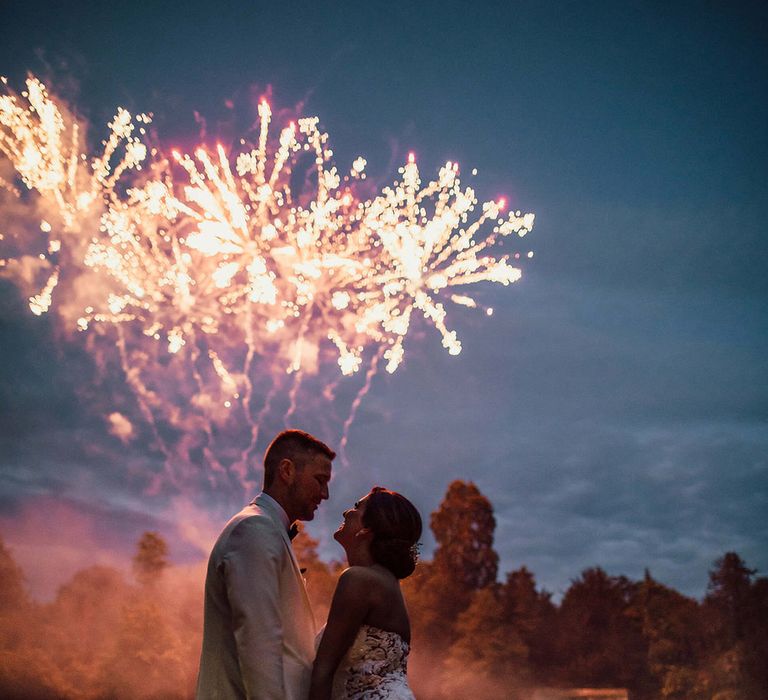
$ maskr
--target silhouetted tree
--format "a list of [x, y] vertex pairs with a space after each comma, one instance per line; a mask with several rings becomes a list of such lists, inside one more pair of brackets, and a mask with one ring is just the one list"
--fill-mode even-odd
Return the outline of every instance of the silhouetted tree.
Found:
[[160, 611], [173, 646], [171, 650], [176, 677], [182, 679], [180, 690], [186, 698], [194, 697], [202, 639], [203, 611], [202, 604], [206, 566], [206, 562], [201, 562], [191, 570], [169, 566], [157, 586], [153, 588], [144, 588], [139, 592], [144, 601], [156, 605]]
[[453, 641], [451, 630], [459, 615], [469, 604], [473, 592], [496, 581], [498, 557], [493, 548], [493, 540], [495, 524], [491, 503], [474, 484], [456, 480], [450, 484], [446, 494], [437, 511], [432, 514], [430, 523], [437, 545], [431, 565], [425, 568], [415, 582], [420, 583], [421, 592], [420, 603], [425, 609], [425, 622], [430, 634], [448, 644]]
[[180, 652], [183, 648], [179, 636], [185, 630], [175, 629], [167, 612], [154, 601], [143, 597], [124, 607], [120, 620], [114, 632], [115, 642], [110, 653], [101, 665], [100, 684], [103, 696], [117, 699], [152, 698], [170, 700], [185, 698], [188, 693], [188, 680], [186, 676], [186, 660]]
[[106, 566], [93, 566], [76, 573], [72, 580], [61, 587], [54, 602], [47, 607], [43, 628], [38, 632], [43, 635], [47, 654], [61, 672], [63, 685], [59, 690], [62, 697], [84, 696], [92, 698], [101, 692], [99, 676], [107, 658], [111, 655], [115, 642], [117, 629], [125, 606], [131, 603], [135, 596], [135, 589], [127, 584], [121, 572]]
[[745, 665], [752, 684], [757, 695], [763, 697], [768, 697], [768, 578], [761, 577], [752, 582], [747, 607], [747, 613], [744, 625], [745, 637]]
[[642, 621], [637, 596], [637, 586], [623, 576], [610, 577], [600, 568], [585, 569], [580, 578], [574, 581], [564, 596], [558, 617], [559, 655], [561, 679], [575, 685], [593, 685], [608, 684], [634, 689], [645, 685], [647, 649], [642, 633]]
[[759, 600], [762, 586], [753, 588], [753, 579], [756, 571], [747, 567], [739, 555], [734, 552], [727, 552], [724, 556], [715, 561], [710, 577], [704, 604], [705, 621], [707, 632], [708, 655], [704, 660], [709, 690], [723, 700], [750, 700], [754, 697], [762, 697], [767, 692], [765, 667], [768, 663], [766, 648], [761, 642], [765, 635], [765, 617], [755, 625], [752, 617], [762, 609], [765, 613], [765, 603]]
[[0, 615], [23, 608], [29, 604], [29, 600], [22, 571], [0, 537]]
[[519, 632], [506, 616], [504, 596], [500, 585], [494, 584], [474, 591], [469, 607], [459, 616], [456, 626], [456, 640], [448, 651], [445, 666], [445, 676], [442, 685], [445, 696], [451, 698], [466, 697], [469, 691], [476, 697], [492, 700], [514, 700], [528, 696], [527, 689], [530, 677], [528, 661], [528, 648]]
[[443, 625], [449, 629], [462, 611], [466, 609], [474, 592], [496, 582], [498, 563], [498, 556], [493, 547], [495, 520], [491, 503], [474, 484], [456, 480], [450, 484], [445, 497], [438, 509], [431, 517], [431, 526], [437, 545], [431, 567], [427, 571], [431, 574], [429, 586], [438, 600], [436, 610]]
[[430, 525], [438, 545], [434, 557], [434, 565], [439, 572], [448, 574], [459, 590], [464, 591], [467, 600], [473, 591], [495, 583], [498, 569], [498, 556], [493, 547], [494, 530], [496, 524], [491, 503], [473, 483], [456, 480], [449, 485], [446, 495], [436, 512], [431, 515]]
[[639, 592], [642, 607], [643, 635], [648, 646], [648, 671], [652, 680], [646, 690], [649, 697], [667, 700], [686, 700], [692, 697], [699, 697], [705, 692], [706, 682], [699, 669], [704, 649], [704, 638], [700, 604], [659, 583], [647, 571]]
[[434, 633], [437, 613], [434, 609], [437, 603], [434, 591], [431, 587], [433, 562], [422, 560], [418, 562], [415, 573], [402, 582], [402, 590], [407, 603], [411, 625], [411, 652], [409, 662], [409, 674], [415, 695], [421, 700], [431, 700], [443, 697], [439, 693], [440, 673], [445, 654], [445, 641], [438, 638]]
[[[507, 574], [504, 584], [496, 583], [497, 556], [493, 549], [494, 518], [491, 504], [472, 483], [453, 482], [430, 522], [438, 544], [433, 561], [420, 562], [414, 575], [402, 583], [411, 615], [413, 651], [409, 665], [412, 684], [419, 700], [446, 700], [458, 697], [511, 700], [532, 697], [527, 684], [628, 687], [632, 700], [761, 700], [768, 697], [768, 578], [759, 578], [736, 553], [728, 552], [714, 563], [705, 600], [701, 604], [657, 582], [647, 573], [640, 583], [607, 575], [601, 568], [588, 569], [571, 584], [558, 609], [546, 592], [537, 590], [534, 576], [525, 566]], [[193, 695], [201, 641], [204, 562], [189, 568], [168, 566], [166, 544], [156, 532], [143, 534], [133, 561], [139, 586], [129, 585], [119, 571], [99, 565], [82, 570], [60, 589], [54, 602], [42, 606], [27, 595], [22, 571], [0, 539], [0, 698], [181, 698]], [[340, 568], [338, 563], [325, 564], [317, 555], [317, 542], [304, 533], [293, 543], [299, 560], [307, 570], [308, 592], [319, 619], [323, 620]]]
[[508, 573], [506, 581], [501, 590], [503, 605], [503, 620], [516, 631], [528, 649], [529, 662], [532, 675], [542, 682], [549, 682], [551, 665], [554, 661], [554, 630], [556, 626], [557, 610], [552, 602], [550, 593], [537, 590], [534, 576], [525, 566]]
[[0, 698], [32, 697], [41, 700], [60, 697], [57, 690], [63, 682], [60, 672], [41, 646], [41, 618], [39, 606], [33, 603], [28, 594], [23, 573], [10, 552], [0, 537]]
[[303, 529], [292, 543], [298, 561], [301, 567], [305, 569], [304, 577], [306, 582], [307, 592], [315, 615], [315, 619], [319, 621], [326, 621], [330, 605], [339, 575], [344, 568], [338, 561], [327, 564], [320, 559], [316, 549], [320, 542], [312, 537]]
[[714, 614], [709, 618], [714, 627], [710, 630], [717, 636], [724, 647], [728, 647], [743, 638], [743, 629], [752, 580], [756, 570], [748, 568], [740, 556], [732, 551], [715, 561], [715, 567], [710, 571], [710, 577], [704, 604]]
[[156, 583], [168, 565], [168, 546], [164, 539], [156, 532], [146, 531], [137, 543], [137, 552], [133, 559], [133, 566], [136, 579], [143, 585], [151, 585]]
[[416, 694], [426, 700], [440, 683], [439, 675], [445, 652], [458, 639], [455, 627], [459, 616], [469, 605], [475, 591], [496, 582], [498, 556], [492, 547], [495, 524], [491, 503], [474, 484], [455, 480], [449, 486], [445, 497], [431, 517], [431, 525], [437, 544], [433, 562], [420, 562], [414, 575], [405, 581], [404, 590], [412, 618], [414, 648], [418, 650], [412, 657], [411, 665], [415, 676], [430, 679], [427, 687], [417, 687]]

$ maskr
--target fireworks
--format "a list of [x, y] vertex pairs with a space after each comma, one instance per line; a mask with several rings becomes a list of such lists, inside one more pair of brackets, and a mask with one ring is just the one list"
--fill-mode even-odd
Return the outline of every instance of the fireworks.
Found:
[[[423, 184], [413, 155], [400, 170], [400, 178], [373, 198], [361, 199], [354, 185], [365, 176], [366, 160], [358, 157], [344, 176], [334, 167], [327, 135], [319, 130], [317, 118], [298, 119], [273, 134], [269, 104], [259, 104], [260, 127], [252, 145], [243, 140], [238, 153], [200, 148], [190, 155], [173, 151], [169, 158], [145, 143], [150, 116], [118, 110], [99, 156], [86, 156], [82, 126], [32, 77], [23, 93], [0, 95], [0, 150], [16, 171], [12, 180], [0, 184], [19, 197], [18, 181], [40, 196], [36, 211], [48, 216], [33, 236], [15, 235], [17, 254], [3, 260], [6, 272], [18, 279], [43, 276], [29, 306], [37, 314], [56, 308], [66, 322], [82, 331], [92, 330], [116, 344], [122, 368], [159, 445], [169, 454], [194, 461], [193, 448], [199, 448], [214, 471], [245, 474], [245, 461], [258, 436], [258, 427], [276, 396], [284, 392], [294, 413], [301, 379], [317, 375], [324, 365], [335, 361], [342, 375], [353, 375], [367, 365], [366, 382], [352, 408], [356, 408], [382, 358], [387, 371], [394, 372], [404, 358], [404, 343], [417, 311], [435, 327], [448, 353], [459, 354], [462, 345], [447, 323], [446, 302], [476, 307], [466, 288], [481, 281], [508, 284], [520, 278], [520, 270], [491, 251], [499, 238], [532, 230], [533, 215], [514, 211], [502, 217], [503, 201], [478, 204], [473, 190], [460, 183], [458, 165], [446, 162], [435, 180]], [[249, 444], [225, 466], [214, 448], [213, 425], [225, 426], [237, 411], [251, 427]], [[28, 274], [32, 239], [40, 246], [40, 235], [47, 239], [46, 251], [36, 257], [35, 275]], [[167, 445], [171, 427], [185, 434], [172, 449]], [[180, 476], [169, 466], [167, 476]], [[190, 430], [203, 438], [189, 439]]]

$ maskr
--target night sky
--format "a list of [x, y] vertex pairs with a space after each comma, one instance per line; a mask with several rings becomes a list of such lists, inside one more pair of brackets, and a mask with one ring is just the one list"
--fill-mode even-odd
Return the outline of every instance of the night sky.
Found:
[[[456, 358], [443, 351], [438, 333], [424, 324], [408, 341], [404, 365], [393, 375], [377, 374], [349, 435], [348, 466], [338, 465], [330, 500], [309, 527], [327, 558], [342, 553], [329, 539], [343, 509], [375, 483], [402, 490], [428, 515], [454, 477], [474, 481], [494, 504], [502, 573], [526, 564], [543, 587], [559, 596], [585, 567], [600, 565], [611, 574], [641, 577], [646, 566], [658, 580], [696, 598], [703, 595], [712, 561], [732, 550], [764, 574], [768, 571], [768, 287], [765, 213], [768, 202], [768, 5], [746, 2], [275, 3], [191, 0], [183, 3], [7, 2], [0, 4], [0, 71], [17, 90], [31, 71], [74, 104], [99, 135], [117, 106], [152, 112], [162, 144], [190, 146], [200, 139], [231, 139], [253, 122], [257, 97], [267, 94], [275, 107], [321, 118], [341, 169], [362, 154], [372, 180], [387, 185], [412, 150], [426, 178], [448, 159], [479, 172], [471, 181], [482, 200], [506, 196], [512, 207], [536, 213], [536, 226], [517, 248], [536, 252], [523, 266], [523, 279], [512, 287], [483, 286], [477, 296], [495, 315], [460, 308], [449, 313], [465, 349]], [[138, 476], [158, 458], [150, 445], [137, 440], [125, 447], [108, 432], [103, 415], [111, 403], [128, 403], [128, 390], [116, 385], [107, 397], [87, 386], [94, 367], [82, 343], [64, 341], [53, 317], [33, 317], [12, 282], [0, 279], [0, 533], [26, 572], [33, 592], [47, 598], [78, 568], [97, 562], [124, 566], [141, 531], [155, 528], [169, 540], [176, 562], [199, 561], [225, 519], [253, 493], [148, 494]]]

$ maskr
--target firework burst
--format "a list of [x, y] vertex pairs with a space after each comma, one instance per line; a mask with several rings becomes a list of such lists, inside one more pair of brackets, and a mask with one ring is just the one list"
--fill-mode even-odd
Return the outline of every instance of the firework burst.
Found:
[[[31, 234], [26, 230], [6, 237], [5, 273], [19, 282], [37, 280], [28, 301], [34, 314], [56, 309], [68, 326], [96, 334], [117, 358], [167, 464], [156, 485], [168, 480], [179, 486], [190, 477], [190, 465], [206, 463], [205, 478], [234, 477], [243, 484], [260, 426], [283, 396], [287, 402], [286, 421], [296, 412], [300, 384], [334, 362], [342, 376], [354, 375], [367, 365], [365, 380], [344, 423], [343, 446], [356, 409], [380, 363], [391, 373], [401, 364], [412, 319], [419, 312], [436, 329], [448, 353], [459, 354], [462, 345], [447, 321], [446, 303], [477, 307], [467, 289], [481, 281], [507, 285], [520, 278], [520, 270], [492, 252], [499, 238], [532, 230], [534, 216], [517, 211], [502, 215], [504, 201], [478, 204], [474, 191], [460, 183], [458, 165], [446, 162], [434, 180], [423, 184], [413, 155], [400, 170], [400, 178], [371, 199], [359, 198], [354, 184], [365, 177], [366, 160], [357, 157], [348, 173], [339, 173], [317, 118], [302, 118], [273, 133], [269, 104], [259, 103], [259, 129], [254, 142], [229, 152], [223, 146], [167, 155], [145, 143], [151, 116], [118, 110], [98, 156], [86, 155], [82, 126], [31, 77], [20, 96], [7, 89], [0, 99], [0, 151], [14, 171], [0, 185], [18, 201], [25, 188], [39, 195], [33, 211], [50, 213]], [[217, 444], [216, 434], [244, 421], [250, 437], [235, 451]], [[34, 256], [42, 235], [46, 249]]]

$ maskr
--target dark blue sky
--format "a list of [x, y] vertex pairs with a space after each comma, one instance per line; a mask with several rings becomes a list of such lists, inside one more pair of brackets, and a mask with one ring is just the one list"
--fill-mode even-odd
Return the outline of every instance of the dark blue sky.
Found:
[[[768, 158], [768, 8], [751, 2], [267, 3], [240, 2], [4, 3], [0, 7], [0, 71], [17, 87], [30, 70], [79, 107], [97, 135], [117, 105], [154, 112], [158, 135], [164, 144], [192, 144], [204, 118], [207, 138], [234, 139], [251, 124], [255, 98], [271, 89], [272, 104], [320, 117], [341, 167], [359, 154], [368, 159], [370, 176], [385, 185], [411, 149], [426, 176], [449, 158], [480, 171], [473, 183], [484, 200], [506, 195], [514, 207], [537, 213], [536, 227], [523, 244], [536, 252], [516, 287], [482, 290], [496, 314], [457, 313], [453, 318], [465, 349], [457, 358], [445, 354], [435, 333], [427, 329], [409, 344], [405, 364], [395, 375], [377, 377], [351, 433], [348, 468], [339, 470], [332, 498], [310, 531], [324, 539], [343, 508], [375, 482], [404, 490], [427, 512], [434, 510], [451, 478], [473, 479], [493, 502], [498, 522], [496, 545], [505, 571], [526, 564], [544, 587], [558, 594], [588, 565], [638, 578], [647, 566], [658, 579], [691, 595], [702, 596], [711, 561], [734, 549], [753, 567], [768, 571], [768, 415], [766, 173]], [[175, 530], [167, 505], [144, 497], [129, 474], [154, 458], [139, 444], [124, 452], [107, 434], [97, 411], [107, 399], [75, 393], [90, 364], [83, 351], [56, 342], [50, 320], [31, 317], [8, 281], [0, 285], [0, 476], [0, 530], [28, 569], [53, 551], [70, 565], [128, 550], [144, 527], [157, 527], [175, 542], [180, 558], [197, 555]], [[55, 495], [62, 513], [83, 513], [87, 554], [59, 544], [42, 523]], [[202, 533], [217, 528], [226, 510], [215, 505], [195, 513]], [[37, 591], [50, 593], [52, 582], [32, 581]]]

